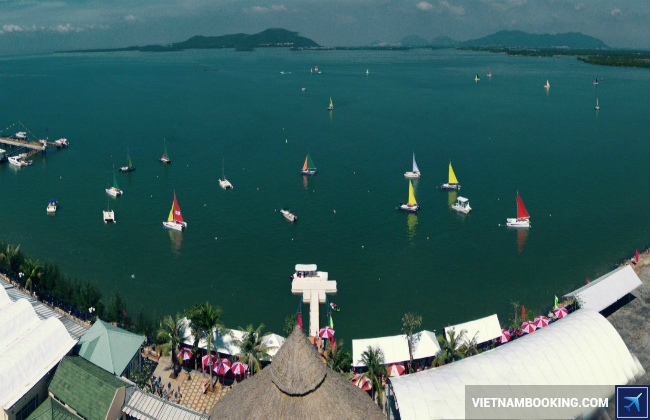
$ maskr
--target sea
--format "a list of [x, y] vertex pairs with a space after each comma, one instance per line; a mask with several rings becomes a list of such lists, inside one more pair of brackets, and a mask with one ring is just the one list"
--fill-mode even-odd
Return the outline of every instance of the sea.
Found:
[[[172, 315], [195, 303], [208, 301], [223, 308], [223, 319], [229, 329], [264, 323], [265, 331], [282, 332], [285, 317], [298, 311], [300, 296], [292, 295], [290, 278], [296, 264], [315, 264], [337, 282], [338, 294], [328, 297], [340, 310], [332, 315], [337, 338], [346, 340], [400, 334], [402, 316], [409, 311], [423, 316], [422, 328], [440, 333], [447, 326], [497, 314], [502, 325], [509, 323], [515, 301], [536, 314], [547, 314], [555, 299], [612, 270], [612, 266], [650, 244], [649, 98], [650, 78], [647, 69], [594, 66], [570, 57], [523, 57], [455, 50], [365, 51], [290, 51], [286, 49], [259, 49], [250, 53], [227, 50], [193, 50], [169, 53], [114, 52], [0, 57], [0, 136], [26, 130], [35, 138], [67, 138], [71, 147], [34, 156], [34, 166], [19, 169], [0, 163], [0, 238], [42, 262], [55, 261], [67, 275], [98, 283], [107, 303], [116, 287], [126, 300], [129, 317], [141, 310]], [[395, 207], [406, 200], [413, 152], [422, 176], [413, 182], [420, 214], [399, 213]], [[530, 230], [507, 229], [506, 218], [515, 217], [517, 191], [531, 216]], [[180, 234], [163, 228], [175, 194], [188, 229]], [[461, 185], [460, 193], [442, 191], [450, 161]], [[449, 209], [458, 196], [467, 197], [473, 210], [466, 216]], [[319, 171], [313, 178], [298, 175], [308, 152]], [[113, 170], [124, 195], [114, 199], [104, 192], [113, 182]], [[280, 215], [280, 208], [294, 209], [299, 221], [292, 224]], [[103, 224], [102, 210], [114, 209], [117, 224]], [[137, 170], [126, 175], [116, 170], [127, 163], [127, 152]], [[59, 209], [53, 217], [45, 212], [49, 199], [58, 199]], [[223, 191], [217, 182], [223, 172], [235, 189]], [[165, 145], [174, 164], [159, 163]], [[327, 324], [322, 304], [320, 326]], [[309, 310], [305, 303], [302, 310], [307, 323]]]

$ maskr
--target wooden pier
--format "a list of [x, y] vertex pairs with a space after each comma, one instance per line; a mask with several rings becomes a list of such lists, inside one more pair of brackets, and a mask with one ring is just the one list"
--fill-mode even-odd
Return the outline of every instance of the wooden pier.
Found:
[[[58, 147], [60, 146], [53, 142], [47, 142], [43, 143], [35, 141], [30, 141], [7, 137], [0, 137], [0, 144], [3, 144], [19, 148], [19, 150], [25, 149], [29, 149], [31, 150], [26, 154], [26, 158], [32, 156], [40, 152], [44, 153], [49, 148]], [[6, 155], [8, 156], [17, 152], [16, 150], [11, 152], [7, 151]]]

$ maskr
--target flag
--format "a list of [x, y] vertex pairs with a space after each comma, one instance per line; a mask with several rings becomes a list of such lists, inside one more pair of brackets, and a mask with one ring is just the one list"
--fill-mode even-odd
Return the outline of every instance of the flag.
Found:
[[638, 263], [639, 261], [639, 255], [638, 248], [636, 249], [635, 262]]
[[554, 309], [557, 309], [558, 307], [558, 298], [559, 297], [555, 296]]
[[523, 304], [522, 307], [522, 319], [525, 319], [525, 308]]
[[330, 314], [330, 328], [334, 329], [333, 317]]
[[586, 280], [586, 284], [590, 284], [590, 282], [588, 278]]
[[298, 315], [298, 324], [301, 330], [302, 328], [303, 330], [302, 315], [300, 312]]

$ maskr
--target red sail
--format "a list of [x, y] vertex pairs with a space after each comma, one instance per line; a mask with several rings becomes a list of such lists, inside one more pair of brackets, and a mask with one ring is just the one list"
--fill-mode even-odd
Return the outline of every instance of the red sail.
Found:
[[177, 222], [183, 222], [183, 220], [180, 209], [178, 205], [177, 200], [175, 194], [174, 195], [174, 207], [173, 211], [174, 221]]
[[530, 217], [517, 191], [517, 218], [520, 219], [526, 218], [530, 218]]

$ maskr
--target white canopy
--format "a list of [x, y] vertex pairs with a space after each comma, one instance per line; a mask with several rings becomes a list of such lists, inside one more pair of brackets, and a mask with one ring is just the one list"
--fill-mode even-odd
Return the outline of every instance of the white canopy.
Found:
[[295, 269], [296, 272], [313, 272], [317, 271], [317, 265], [315, 264], [296, 264]]
[[496, 314], [490, 316], [472, 321], [445, 328], [445, 338], [449, 341], [449, 336], [448, 332], [452, 329], [456, 332], [456, 337], [461, 331], [465, 331], [464, 339], [460, 342], [466, 343], [473, 339], [476, 335], [477, 341], [477, 345], [491, 340], [500, 337], [502, 331]]
[[461, 196], [457, 197], [457, 200], [460, 202], [467, 202], [468, 200], [467, 198], [463, 197], [459, 197]]
[[0, 286], [0, 309], [4, 308], [4, 307], [9, 305], [12, 301], [9, 297], [5, 289], [5, 288]]
[[[544, 328], [495, 349], [444, 366], [413, 374], [390, 378], [401, 419], [446, 419], [465, 418], [465, 385], [519, 385], [524, 384], [547, 385], [617, 385], [626, 384], [645, 373], [637, 359], [630, 353], [622, 339], [609, 321], [597, 312], [589, 309], [582, 309]], [[604, 398], [603, 394], [593, 396]]]
[[[357, 367], [366, 366], [361, 360], [362, 353], [367, 350], [369, 346], [373, 348], [380, 348], [383, 354], [385, 364], [398, 363], [404, 362], [410, 360], [407, 336], [404, 334], [401, 335], [375, 338], [352, 340], [353, 355], [352, 366]], [[440, 350], [437, 340], [434, 333], [427, 330], [414, 334], [414, 359], [426, 358], [435, 356]]]
[[571, 297], [577, 296], [582, 302], [582, 308], [586, 308], [601, 311], [633, 291], [641, 285], [641, 281], [630, 265], [626, 265], [613, 271], [564, 296]]
[[19, 299], [18, 301], [14, 302], [0, 310], [0, 353], [9, 348], [14, 341], [38, 326], [40, 321], [33, 308], [27, 300], [23, 299]]

